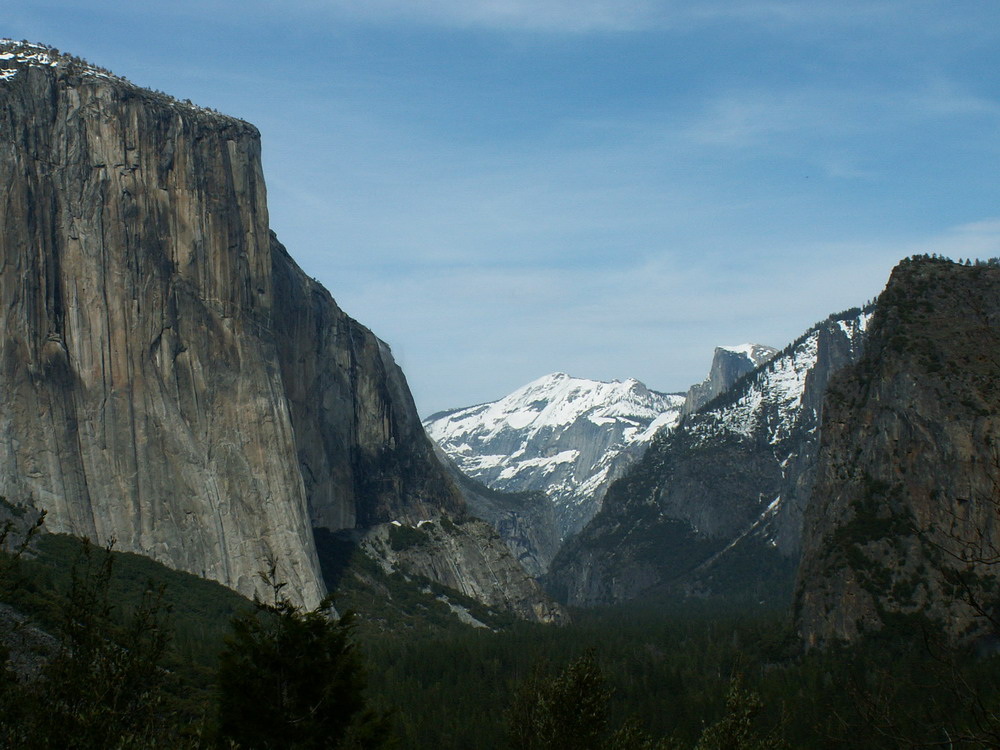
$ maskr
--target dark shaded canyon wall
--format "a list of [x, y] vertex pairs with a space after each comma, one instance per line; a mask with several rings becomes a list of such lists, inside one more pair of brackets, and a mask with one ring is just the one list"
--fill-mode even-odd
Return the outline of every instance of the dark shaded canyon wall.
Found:
[[989, 610], [997, 605], [1000, 504], [1000, 268], [992, 265], [964, 266], [940, 259], [907, 260], [897, 267], [877, 304], [864, 356], [834, 379], [826, 394], [816, 484], [805, 518], [802, 558], [797, 588], [797, 622], [808, 647], [856, 638], [889, 625], [916, 633], [930, 625], [957, 639], [983, 631], [984, 621], [969, 604], [972, 595]]
[[296, 436], [298, 455], [313, 525], [335, 530], [398, 520], [411, 525], [445, 511], [456, 516], [464, 512], [464, 503], [453, 481], [447, 477], [419, 420], [409, 389], [386, 344], [339, 309], [329, 292], [299, 269], [283, 247], [273, 237], [274, 327], [282, 373]]

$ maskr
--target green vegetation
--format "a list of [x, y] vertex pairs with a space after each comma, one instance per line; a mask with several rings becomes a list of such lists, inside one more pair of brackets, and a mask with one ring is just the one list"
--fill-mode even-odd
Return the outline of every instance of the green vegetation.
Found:
[[376, 748], [384, 746], [387, 733], [386, 720], [366, 708], [364, 696], [365, 682], [364, 669], [351, 637], [353, 617], [332, 618], [330, 601], [323, 602], [317, 610], [304, 612], [280, 595], [281, 584], [274, 584], [274, 603], [256, 602], [255, 611], [235, 618], [220, 659], [216, 682], [219, 695], [218, 734], [222, 741], [239, 747], [302, 750], [317, 748]]
[[[11, 521], [0, 530], [4, 601], [33, 616], [55, 639], [24, 618], [4, 612], [0, 674], [0, 748], [78, 748], [80, 750], [186, 748], [341, 748], [353, 750], [386, 746], [387, 720], [366, 706], [364, 667], [351, 635], [352, 617], [332, 618], [328, 601], [313, 611], [303, 611], [280, 595], [284, 584], [273, 583], [273, 568], [263, 579], [272, 585], [273, 603], [251, 602], [219, 586], [167, 569], [141, 557], [97, 548], [85, 541], [57, 535], [37, 535], [37, 524], [18, 541], [9, 541], [16, 525]], [[196, 633], [205, 639], [200, 649], [189, 648]], [[19, 666], [9, 659], [14, 646], [19, 649]], [[176, 590], [169, 592], [162, 578], [170, 579]], [[68, 549], [73, 547], [72, 560], [65, 566]], [[178, 614], [169, 602], [180, 604]]]
[[[69, 537], [41, 535], [30, 557], [13, 549], [3, 558], [4, 596], [60, 640], [29, 681], [16, 681], [9, 667], [0, 686], [0, 728], [7, 747], [230, 747], [381, 747], [390, 736], [403, 749], [598, 747], [602, 750], [714, 750], [718, 748], [892, 748], [952, 738], [954, 748], [990, 747], [988, 743], [956, 740], [993, 721], [1000, 700], [999, 657], [952, 650], [935, 643], [920, 617], [902, 617], [857, 646], [803, 654], [784, 608], [725, 606], [709, 601], [649, 601], [633, 606], [575, 612], [572, 626], [560, 628], [511, 621], [442, 588], [386, 573], [345, 538], [318, 533], [327, 577], [337, 576], [337, 607], [359, 611], [337, 622], [325, 608], [306, 613], [288, 604], [276, 583], [272, 602], [254, 604], [204, 580], [167, 570], [144, 558], [95, 549]], [[491, 628], [462, 626], [447, 602], [465, 607]]]
[[403, 551], [415, 547], [427, 545], [430, 540], [429, 535], [419, 528], [402, 525], [392, 525], [388, 526], [390, 547], [395, 551]]

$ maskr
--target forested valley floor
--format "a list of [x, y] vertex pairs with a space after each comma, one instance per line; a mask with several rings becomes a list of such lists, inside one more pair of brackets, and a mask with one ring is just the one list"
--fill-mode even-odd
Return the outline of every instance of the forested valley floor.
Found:
[[431, 587], [386, 574], [342, 548], [334, 606], [357, 613], [340, 624], [320, 613], [303, 613], [282, 602], [280, 582], [274, 582], [274, 602], [254, 604], [216, 584], [172, 571], [139, 556], [98, 550], [70, 537], [44, 533], [28, 555], [9, 545], [2, 566], [6, 657], [2, 699], [2, 737], [7, 747], [393, 747], [421, 749], [566, 747], [567, 740], [582, 748], [812, 748], [995, 747], [1000, 689], [1000, 660], [990, 652], [946, 648], [919, 617], [902, 619], [858, 646], [804, 653], [793, 630], [790, 607], [764, 608], [753, 602], [647, 601], [640, 605], [576, 612], [567, 627], [531, 625], [472, 611], [490, 627], [464, 626]]

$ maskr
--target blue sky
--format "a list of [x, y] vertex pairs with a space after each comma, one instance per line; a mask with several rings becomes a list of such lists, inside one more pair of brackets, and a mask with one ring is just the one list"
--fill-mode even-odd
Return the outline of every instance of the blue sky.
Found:
[[898, 259], [920, 251], [975, 258], [1000, 255], [1000, 4], [989, 0], [696, 1], [630, 0], [170, 0], [150, 9], [132, 1], [6, 0], [0, 13], [0, 35], [51, 44], [148, 86], [251, 121], [261, 129], [272, 227], [306, 271], [326, 284], [343, 308], [388, 342], [406, 373], [421, 413], [496, 399], [537, 377], [556, 370], [599, 379], [636, 377], [659, 390], [683, 390], [706, 374], [714, 345], [753, 341], [781, 347], [824, 316], [875, 297]]

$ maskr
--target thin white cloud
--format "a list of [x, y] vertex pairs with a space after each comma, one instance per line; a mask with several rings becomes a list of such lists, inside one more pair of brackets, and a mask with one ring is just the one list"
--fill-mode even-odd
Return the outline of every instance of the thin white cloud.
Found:
[[971, 92], [957, 82], [939, 75], [931, 78], [922, 89], [915, 91], [909, 98], [912, 109], [929, 117], [983, 116], [1000, 120], [1000, 102]]
[[630, 31], [659, 26], [665, 10], [674, 4], [653, 0], [359, 0], [355, 2], [339, 0], [300, 0], [296, 5], [300, 8], [358, 21], [383, 23], [416, 22], [443, 26], [571, 32], [612, 31]]
[[922, 82], [891, 88], [880, 86], [844, 88], [821, 86], [736, 90], [715, 94], [679, 130], [678, 135], [692, 143], [705, 146], [738, 149], [758, 149], [769, 144], [786, 151], [793, 143], [842, 141], [865, 134], [886, 134], [919, 126], [930, 120], [985, 117], [1000, 121], [1000, 102], [971, 92], [964, 85], [940, 75], [935, 75]]
[[956, 258], [1000, 257], [1000, 218], [987, 218], [923, 238], [829, 242], [785, 248], [743, 248], [759, 260], [735, 272], [724, 258], [685, 261], [665, 251], [651, 259], [622, 259], [617, 268], [567, 268], [545, 269], [525, 265], [502, 268], [420, 268], [394, 275], [352, 275], [341, 280], [341, 304], [389, 341], [408, 376], [421, 413], [494, 399], [547, 372], [559, 371], [600, 379], [635, 377], [660, 390], [681, 390], [705, 376], [714, 346], [729, 341], [748, 340], [782, 347], [824, 316], [868, 301], [880, 293], [895, 263], [913, 254], [934, 253]]
[[824, 0], [298, 0], [281, 7], [358, 21], [379, 23], [418, 22], [443, 26], [572, 33], [637, 31], [675, 29], [685, 30], [722, 23], [784, 28], [809, 26], [824, 29], [842, 25], [861, 26], [892, 21], [921, 11], [918, 5], [934, 7], [918, 0], [844, 0], [835, 4]]

